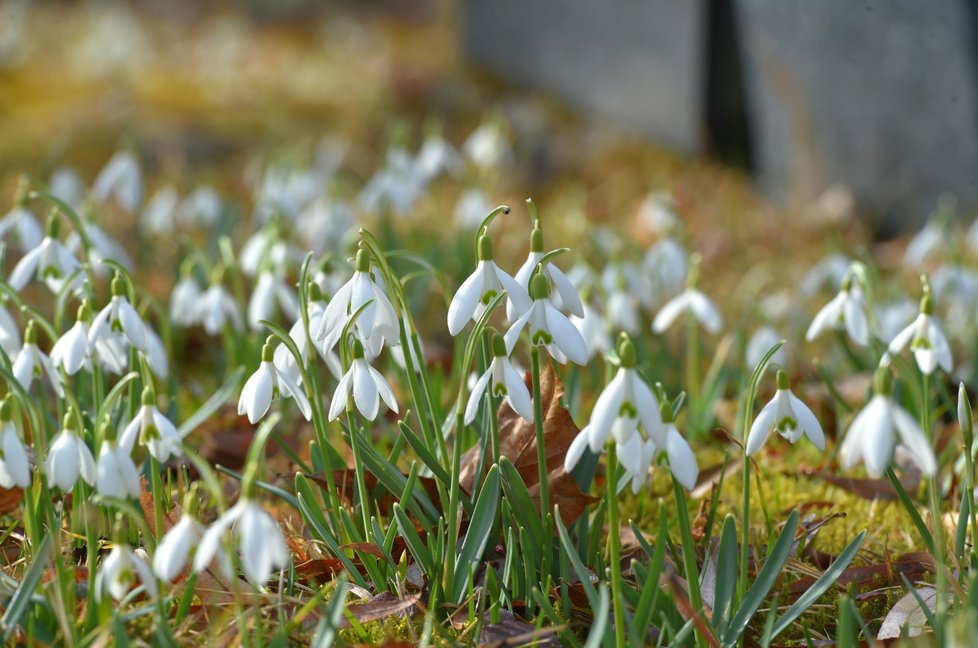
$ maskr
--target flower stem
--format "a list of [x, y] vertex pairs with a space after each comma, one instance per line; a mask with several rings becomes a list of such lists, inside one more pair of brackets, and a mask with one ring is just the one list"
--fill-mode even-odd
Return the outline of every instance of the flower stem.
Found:
[[[943, 625], [946, 603], [946, 567], [945, 546], [940, 498], [940, 486], [938, 473], [928, 479], [929, 500], [932, 519], [936, 569], [935, 579], [936, 591], [935, 618], [937, 627], [934, 628], [937, 645], [942, 645]], [[925, 431], [933, 448], [934, 442], [930, 416], [930, 375], [922, 372], [922, 387], [921, 426]]]
[[355, 424], [353, 415], [348, 410], [347, 415], [351, 448], [353, 453], [355, 474], [361, 511], [363, 527], [363, 541], [368, 541], [371, 535], [370, 520], [370, 510], [368, 494], [365, 482], [364, 467], [362, 459], [359, 435], [359, 429]]
[[698, 437], [700, 433], [699, 424], [699, 395], [700, 391], [698, 335], [697, 320], [691, 310], [686, 313], [686, 330], [687, 334], [686, 345], [686, 388], [687, 394], [690, 431], [694, 437]]
[[606, 493], [608, 509], [609, 536], [608, 543], [610, 558], [609, 566], [614, 614], [615, 636], [615, 645], [619, 647], [625, 646], [625, 618], [623, 606], [625, 605], [622, 589], [620, 545], [619, 513], [617, 503], [617, 460], [615, 448], [611, 447], [607, 454], [608, 459], [607, 468]]
[[544, 579], [550, 575], [550, 557], [551, 552], [549, 542], [552, 537], [552, 530], [549, 524], [551, 508], [550, 506], [547, 463], [546, 452], [544, 442], [544, 426], [540, 376], [541, 372], [539, 348], [534, 345], [531, 349], [531, 369], [534, 409], [535, 430], [537, 454], [541, 519], [544, 527], [544, 537], [549, 544], [543, 550], [541, 574]]
[[[485, 399], [487, 410], [487, 416], [489, 428], [489, 446], [493, 463], [498, 464], [500, 457], [500, 451], [498, 421], [496, 415], [497, 404], [493, 392], [491, 382], [485, 392]], [[484, 370], [488, 369], [492, 361], [492, 354], [490, 349], [488, 333], [482, 338], [482, 350], [485, 366]]]

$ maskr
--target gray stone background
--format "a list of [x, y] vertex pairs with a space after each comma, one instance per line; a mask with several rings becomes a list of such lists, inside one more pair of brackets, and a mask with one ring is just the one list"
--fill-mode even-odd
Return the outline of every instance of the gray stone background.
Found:
[[941, 193], [955, 194], [964, 214], [978, 206], [978, 28], [978, 3], [971, 0], [490, 0], [466, 0], [463, 12], [466, 52], [472, 63], [519, 85], [543, 89], [587, 113], [608, 119], [677, 151], [695, 155], [709, 153], [749, 169], [767, 195], [786, 205], [810, 202], [829, 187], [840, 185], [851, 190], [861, 211], [887, 231], [917, 227], [933, 209]]

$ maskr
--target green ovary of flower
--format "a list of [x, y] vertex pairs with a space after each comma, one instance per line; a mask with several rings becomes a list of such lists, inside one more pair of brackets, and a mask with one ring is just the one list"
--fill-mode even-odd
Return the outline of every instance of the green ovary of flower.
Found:
[[775, 427], [779, 432], [783, 432], [787, 430], [793, 430], [797, 429], [798, 425], [797, 421], [793, 418], [789, 417], [785, 417], [780, 420], [776, 422]]
[[623, 402], [619, 410], [619, 416], [627, 418], [633, 419], [637, 418], [637, 411], [636, 407], [629, 402], [625, 401], [627, 402]]
[[497, 293], [495, 290], [489, 290], [483, 294], [480, 301], [484, 304], [487, 305], [496, 297]]
[[553, 338], [548, 332], [541, 329], [533, 333], [532, 338], [532, 343], [539, 346], [542, 345], [548, 345], [553, 342]]

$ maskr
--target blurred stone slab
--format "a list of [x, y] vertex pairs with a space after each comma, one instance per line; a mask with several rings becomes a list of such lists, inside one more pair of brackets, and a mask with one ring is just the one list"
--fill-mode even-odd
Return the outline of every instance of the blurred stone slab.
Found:
[[619, 126], [648, 135], [671, 148], [685, 152], [699, 152], [704, 146], [703, 121], [704, 111], [705, 1], [697, 0], [466, 0], [463, 7], [466, 54], [471, 62], [514, 83], [542, 89], [595, 116], [614, 120]]
[[736, 0], [754, 158], [761, 186], [776, 197], [809, 200], [836, 182], [851, 188], [860, 206], [879, 214], [884, 226], [905, 229], [920, 223], [933, 208], [940, 192], [952, 192], [966, 205], [978, 205], [978, 116], [975, 9], [963, 0]]

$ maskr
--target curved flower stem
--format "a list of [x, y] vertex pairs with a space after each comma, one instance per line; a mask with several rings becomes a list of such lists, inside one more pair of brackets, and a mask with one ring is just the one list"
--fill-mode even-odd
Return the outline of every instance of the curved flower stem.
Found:
[[606, 494], [608, 510], [609, 535], [608, 542], [610, 557], [610, 563], [609, 567], [611, 584], [615, 631], [615, 646], [626, 646], [624, 603], [621, 568], [619, 516], [617, 501], [617, 460], [615, 448], [611, 447], [607, 453], [607, 463]]
[[348, 409], [347, 413], [348, 427], [351, 448], [353, 452], [355, 475], [360, 503], [361, 513], [363, 525], [363, 541], [368, 541], [371, 535], [369, 498], [365, 482], [364, 466], [363, 464], [359, 436], [359, 430], [356, 425], [352, 414]]
[[540, 376], [541, 372], [541, 366], [538, 346], [531, 346], [531, 369], [534, 409], [535, 430], [539, 483], [540, 513], [544, 528], [544, 537], [549, 544], [543, 548], [541, 575], [544, 579], [550, 575], [550, 569], [551, 551], [549, 543], [552, 536], [552, 530], [549, 523], [551, 509], [550, 505], [546, 451], [544, 443], [544, 426]]

